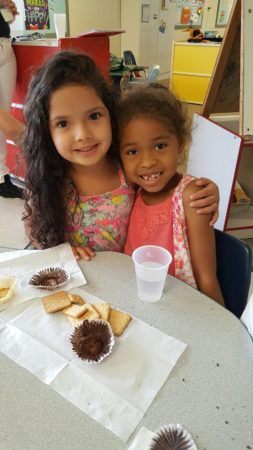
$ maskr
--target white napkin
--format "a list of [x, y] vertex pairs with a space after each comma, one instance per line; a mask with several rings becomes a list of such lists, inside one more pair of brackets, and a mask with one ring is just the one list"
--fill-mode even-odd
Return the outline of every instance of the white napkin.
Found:
[[150, 449], [150, 445], [152, 441], [152, 439], [155, 435], [156, 434], [145, 427], [142, 427], [137, 434], [131, 444], [128, 448], [127, 450], [148, 450]]
[[49, 290], [37, 289], [28, 284], [30, 278], [33, 274], [42, 269], [51, 266], [59, 266], [67, 271], [70, 275], [70, 280], [62, 287], [53, 290], [54, 293], [63, 289], [66, 290], [86, 284], [85, 278], [72, 252], [71, 247], [67, 242], [58, 246], [49, 249], [37, 251], [9, 259], [9, 253], [6, 254], [8, 261], [0, 261], [0, 276], [14, 276], [17, 280], [17, 287], [14, 294], [10, 300], [4, 304], [0, 305], [0, 310], [17, 305], [33, 298], [42, 297], [49, 294]]
[[[0, 318], [0, 350], [13, 360], [31, 372], [46, 384], [50, 384], [53, 389], [84, 412], [124, 440], [127, 441], [166, 380], [187, 345], [174, 338], [165, 334], [134, 317], [121, 337], [115, 339], [115, 344], [109, 357], [99, 364], [88, 364], [77, 357], [71, 349], [69, 338], [74, 329], [70, 324], [66, 316], [60, 312], [52, 314], [46, 314], [41, 301], [38, 299], [2, 312]], [[87, 301], [93, 303], [101, 303], [101, 300], [79, 289], [74, 291], [84, 296]]]
[[0, 253], [0, 263], [1, 261], [5, 261], [5, 262], [11, 259], [13, 259], [17, 257], [31, 254], [37, 252], [41, 251], [39, 250], [35, 250], [26, 249], [22, 250], [15, 250], [2, 253]]

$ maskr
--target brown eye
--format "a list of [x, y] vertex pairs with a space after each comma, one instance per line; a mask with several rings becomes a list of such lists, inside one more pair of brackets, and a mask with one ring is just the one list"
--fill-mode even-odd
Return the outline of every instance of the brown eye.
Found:
[[136, 149], [131, 149], [127, 151], [126, 154], [132, 156], [136, 155], [138, 152]]
[[95, 112], [90, 115], [90, 120], [94, 121], [100, 119], [98, 118], [102, 117], [102, 114], [99, 112]]
[[61, 122], [60, 120], [57, 124], [57, 128], [63, 128], [67, 127], [68, 124], [67, 121], [63, 120]]
[[167, 146], [167, 144], [165, 143], [158, 143], [160, 144], [156, 144], [155, 147], [156, 150], [162, 150], [166, 148]]

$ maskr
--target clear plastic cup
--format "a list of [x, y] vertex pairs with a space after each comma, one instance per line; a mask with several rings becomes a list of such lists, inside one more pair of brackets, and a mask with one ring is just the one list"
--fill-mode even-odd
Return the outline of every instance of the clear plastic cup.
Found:
[[159, 301], [162, 295], [163, 290], [169, 266], [172, 260], [172, 257], [169, 251], [159, 246], [151, 245], [145, 245], [134, 250], [132, 257], [135, 267], [137, 285], [138, 297], [145, 302], [153, 303]]

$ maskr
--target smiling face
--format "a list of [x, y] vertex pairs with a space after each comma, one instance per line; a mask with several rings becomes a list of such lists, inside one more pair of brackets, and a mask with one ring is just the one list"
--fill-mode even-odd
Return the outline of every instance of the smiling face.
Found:
[[93, 166], [104, 160], [111, 144], [112, 136], [110, 117], [108, 110], [93, 88], [89, 86], [77, 85], [66, 85], [53, 92], [50, 99], [49, 110], [49, 127], [52, 139], [59, 154], [66, 160], [75, 165], [88, 166]]
[[120, 154], [126, 175], [129, 181], [138, 185], [145, 191], [153, 194], [166, 190], [168, 184], [175, 174], [177, 170], [178, 160], [178, 155], [182, 152], [176, 135], [171, 133], [166, 125], [148, 117], [138, 117], [133, 119], [126, 125], [121, 134], [120, 150]]

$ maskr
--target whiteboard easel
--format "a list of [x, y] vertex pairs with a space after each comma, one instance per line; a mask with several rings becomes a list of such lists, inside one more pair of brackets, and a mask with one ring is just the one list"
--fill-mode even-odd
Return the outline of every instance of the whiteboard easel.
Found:
[[194, 114], [192, 141], [189, 151], [187, 169], [187, 173], [196, 177], [206, 177], [211, 179], [217, 184], [220, 193], [219, 216], [218, 220], [214, 227], [223, 231], [226, 227], [229, 213], [229, 206], [232, 199], [233, 189], [236, 180], [240, 155], [242, 144], [242, 139], [230, 131], [207, 119], [197, 114]]
[[[224, 37], [205, 99], [201, 113], [206, 117], [209, 117], [211, 113], [222, 113], [211, 116], [216, 122], [233, 127], [236, 132], [238, 129], [243, 141], [240, 155], [240, 167], [238, 172], [238, 164], [236, 171], [240, 185], [248, 196], [253, 200], [253, 179], [252, 175], [253, 169], [253, 62], [252, 53], [253, 31], [253, 0], [234, 0], [234, 3]], [[229, 222], [225, 221], [226, 229], [238, 237], [253, 237], [253, 207], [251, 206], [245, 215], [239, 214], [235, 221], [231, 213]], [[224, 174], [227, 168], [224, 167]]]

